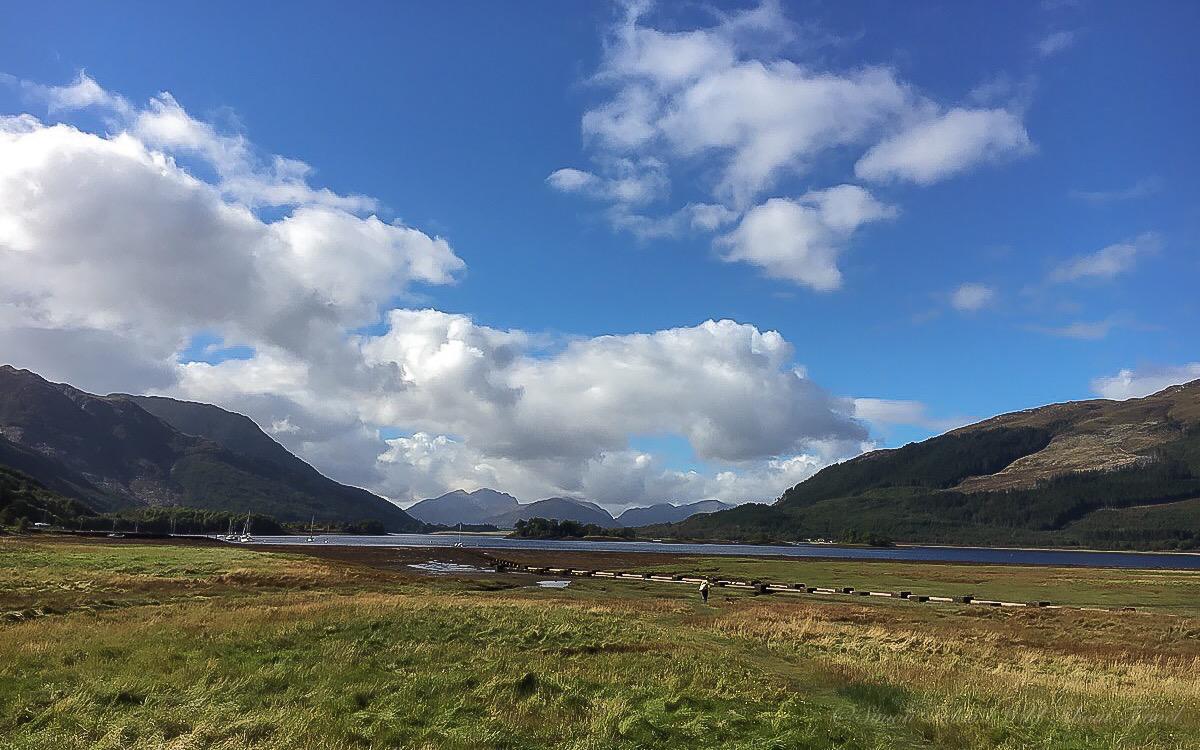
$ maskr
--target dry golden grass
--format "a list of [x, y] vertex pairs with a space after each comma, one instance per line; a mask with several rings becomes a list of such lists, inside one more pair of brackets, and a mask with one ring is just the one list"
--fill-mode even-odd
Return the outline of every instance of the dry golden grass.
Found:
[[93, 547], [0, 544], [0, 579], [24, 587], [14, 596], [45, 611], [45, 600], [92, 594], [95, 585], [118, 604], [110, 608], [78, 608], [0, 624], [0, 748], [482, 748], [788, 747], [897, 748], [1192, 748], [1200, 745], [1200, 619], [1161, 614], [1016, 611], [750, 596], [723, 590], [704, 608], [688, 588], [580, 579], [565, 590], [537, 590], [524, 577], [432, 578], [315, 559], [238, 550], [127, 546]]

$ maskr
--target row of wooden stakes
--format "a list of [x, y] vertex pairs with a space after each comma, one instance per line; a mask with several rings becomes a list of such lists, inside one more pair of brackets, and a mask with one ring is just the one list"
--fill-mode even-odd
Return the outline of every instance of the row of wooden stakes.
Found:
[[524, 565], [505, 560], [496, 560], [497, 572], [512, 572], [566, 576], [588, 577], [698, 585], [707, 580], [711, 586], [747, 590], [761, 595], [779, 593], [798, 594], [833, 595], [889, 598], [901, 599], [913, 602], [957, 603], [981, 606], [1017, 608], [1033, 607], [1040, 608], [1062, 608], [1047, 601], [1012, 602], [977, 598], [969, 595], [959, 596], [940, 596], [919, 594], [909, 591], [880, 591], [858, 590], [852, 587], [829, 587], [811, 586], [797, 582], [785, 584], [755, 580], [715, 579], [686, 574], [641, 573], [622, 571], [611, 571]]

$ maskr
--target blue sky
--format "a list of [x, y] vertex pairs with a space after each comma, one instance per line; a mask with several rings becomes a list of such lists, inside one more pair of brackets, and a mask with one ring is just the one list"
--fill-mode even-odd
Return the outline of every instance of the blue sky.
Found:
[[[1200, 188], [1193, 174], [1200, 161], [1200, 68], [1193, 50], [1200, 9], [1192, 3], [1080, 3], [820, 3], [773, 6], [690, 4], [631, 11], [602, 3], [362, 4], [336, 11], [315, 2], [276, 7], [226, 3], [121, 6], [21, 4], [0, 24], [0, 113], [26, 113], [106, 138], [125, 127], [103, 111], [47, 108], [47, 89], [70, 85], [80, 74], [137, 108], [165, 90], [194, 120], [248, 140], [263, 163], [276, 153], [312, 166], [306, 182], [337, 194], [372, 196], [371, 213], [447, 241], [464, 268], [446, 270], [453, 280], [412, 275], [374, 300], [379, 310], [425, 308], [468, 317], [473, 326], [531, 336], [522, 357], [555, 359], [575, 341], [688, 328], [722, 318], [780, 334], [806, 376], [835, 398], [888, 400], [858, 414], [875, 446], [922, 438], [959, 421], [1055, 401], [1103, 395], [1124, 396], [1193, 371], [1200, 335]], [[779, 123], [736, 122], [737, 135], [711, 132], [723, 99], [690, 121], [678, 112], [711, 78], [750, 64], [796, 76], [856, 82], [831, 130], [748, 181], [732, 182], [727, 174], [762, 154]], [[630, 29], [667, 38], [698, 30], [734, 49], [734, 62], [716, 63], [656, 101], [656, 135], [632, 145], [588, 124], [587, 113], [601, 112], [643, 86], [646, 68], [633, 72], [619, 59]], [[398, 497], [435, 485], [406, 478], [394, 485], [346, 462], [351, 448], [298, 437], [300, 416], [267, 409], [296, 394], [265, 386], [237, 397], [213, 384], [208, 391], [181, 375], [137, 377], [92, 383], [208, 397], [281, 427], [276, 435], [324, 469]], [[476, 444], [478, 455], [524, 464], [495, 475], [536, 491], [586, 492], [592, 485], [532, 465], [555, 457], [515, 448], [476, 419], [391, 421], [379, 405], [357, 410], [354, 423], [392, 440], [419, 434]], [[679, 428], [667, 420], [616, 424], [630, 451], [652, 454], [659, 469], [716, 473], [747, 461], [786, 461], [809, 434], [800, 428], [788, 449], [696, 448], [702, 427]], [[832, 257], [770, 261], [760, 244], [797, 233], [787, 222], [814, 215], [818, 193], [843, 184], [865, 189], [873, 201], [845, 232], [820, 225], [809, 246]], [[873, 171], [863, 160], [873, 147], [957, 112], [992, 113], [986, 134], [949, 166], [921, 143]], [[179, 323], [192, 338], [170, 350], [174, 362], [252, 361], [267, 341], [220, 317]], [[24, 333], [25, 361], [86, 384], [95, 368], [74, 372]], [[730, 216], [711, 231], [667, 218], [693, 204], [722, 207]], [[732, 237], [774, 198], [771, 232]], [[369, 337], [387, 331], [386, 317], [367, 315], [345, 329]], [[893, 90], [872, 100], [859, 79], [867, 69], [885, 77]], [[211, 165], [180, 152], [179, 165], [210, 182]], [[287, 215], [296, 204], [252, 206], [266, 223]], [[636, 197], [614, 197], [611, 179], [635, 176]], [[797, 119], [825, 116], [826, 109], [797, 105]], [[564, 169], [579, 170], [572, 185], [547, 178]], [[746, 151], [715, 143], [723, 138], [751, 139]], [[622, 449], [602, 440], [582, 459]], [[637, 65], [677, 63], [678, 51]], [[837, 283], [811, 281], [834, 267]], [[630, 229], [630, 215], [657, 228]]]

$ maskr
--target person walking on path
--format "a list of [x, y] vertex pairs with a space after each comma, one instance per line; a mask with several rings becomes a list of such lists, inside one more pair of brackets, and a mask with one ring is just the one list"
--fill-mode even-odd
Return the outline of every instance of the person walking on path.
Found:
[[707, 604], [709, 596], [709, 592], [710, 586], [707, 578], [700, 583], [699, 590], [703, 603]]

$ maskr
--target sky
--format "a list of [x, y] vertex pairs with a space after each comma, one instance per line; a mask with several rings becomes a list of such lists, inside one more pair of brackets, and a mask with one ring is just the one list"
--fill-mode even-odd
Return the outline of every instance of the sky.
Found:
[[403, 505], [456, 488], [495, 487], [528, 502], [555, 494], [591, 498], [613, 509], [662, 501], [769, 501], [824, 466], [875, 448], [903, 445], [991, 415], [1063, 400], [1134, 397], [1200, 377], [1200, 98], [1200, 65], [1194, 53], [1200, 5], [1174, 2], [886, 3], [561, 3], [522, 3], [234, 4], [19, 4], [0, 21], [0, 360], [94, 392], [148, 392], [213, 403], [251, 416], [273, 437], [335, 479], [374, 490]]

